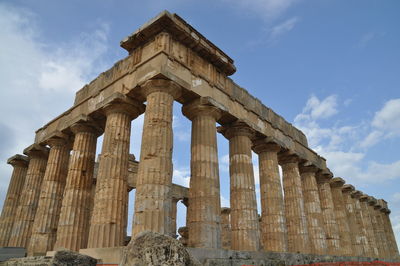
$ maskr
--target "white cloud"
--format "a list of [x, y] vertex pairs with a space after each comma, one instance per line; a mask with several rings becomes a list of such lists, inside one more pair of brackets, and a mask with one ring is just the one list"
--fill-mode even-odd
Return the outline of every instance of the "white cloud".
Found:
[[398, 193], [393, 194], [392, 198], [393, 200], [392, 201], [396, 203], [400, 202], [400, 192], [396, 192]]
[[[310, 147], [322, 156], [326, 158], [328, 167], [333, 171], [334, 175], [339, 176], [350, 182], [379, 183], [400, 178], [400, 161], [396, 161], [384, 164], [373, 161], [364, 161], [367, 151], [366, 149], [379, 142], [385, 134], [394, 136], [398, 129], [396, 120], [400, 116], [399, 109], [400, 103], [399, 99], [389, 100], [382, 109], [376, 113], [372, 123], [372, 129], [370, 125], [350, 125], [338, 126], [335, 124], [331, 127], [321, 127], [318, 120], [329, 118], [338, 113], [338, 109], [337, 96], [333, 95], [329, 96], [322, 100], [313, 95], [308, 100], [302, 112], [295, 117], [295, 125], [301, 129], [306, 135], [308, 139]], [[389, 121], [393, 121], [393, 125], [389, 125]], [[387, 131], [381, 131], [382, 127]]]
[[391, 136], [396, 135], [400, 135], [400, 98], [392, 99], [386, 102], [381, 110], [377, 111], [375, 115], [372, 122], [372, 126], [380, 130], [387, 132], [387, 135]]
[[179, 168], [173, 170], [173, 183], [187, 187], [189, 187], [190, 179], [190, 170], [187, 168]]
[[400, 98], [392, 99], [386, 102], [380, 110], [376, 112], [370, 126], [372, 130], [365, 138], [361, 140], [359, 144], [361, 148], [367, 148], [371, 147], [375, 145], [381, 141], [388, 138], [399, 137], [400, 135]]
[[[2, 103], [0, 107], [1, 118], [0, 116], [1, 144], [0, 159], [3, 163], [9, 157], [17, 153], [22, 153], [23, 149], [33, 142], [36, 130], [52, 119], [72, 106], [75, 92], [101, 72], [105, 67], [102, 59], [107, 49], [106, 43], [108, 34], [108, 26], [104, 23], [99, 23], [93, 33], [81, 34], [68, 43], [51, 43], [42, 34], [36, 22], [37, 16], [27, 10], [15, 8], [1, 2], [0, 7], [0, 52], [0, 81], [1, 85], [0, 96]], [[10, 177], [12, 168], [7, 166], [0, 168], [0, 175], [4, 177]], [[9, 180], [3, 180], [0, 185], [0, 194], [3, 198]], [[0, 204], [4, 201], [0, 198]]]
[[299, 21], [298, 17], [293, 17], [289, 19], [288, 19], [281, 23], [271, 28], [269, 35], [269, 41], [272, 42], [276, 41], [276, 40], [284, 34], [285, 34], [293, 29], [298, 22]]

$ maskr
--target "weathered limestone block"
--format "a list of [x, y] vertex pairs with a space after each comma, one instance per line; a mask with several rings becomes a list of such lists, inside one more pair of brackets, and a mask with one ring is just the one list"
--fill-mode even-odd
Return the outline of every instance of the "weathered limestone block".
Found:
[[153, 232], [144, 232], [137, 235], [137, 237], [130, 242], [127, 247], [124, 248], [122, 260], [119, 265], [124, 266], [157, 266], [161, 265], [166, 266], [199, 266], [201, 265], [197, 260], [193, 258], [183, 245], [177, 240], [169, 236]]
[[288, 251], [295, 253], [310, 253], [310, 242], [307, 223], [307, 219], [304, 206], [304, 199], [301, 181], [301, 178], [298, 165], [299, 161], [299, 157], [292, 155], [281, 156], [279, 161], [282, 167], [283, 177], [284, 198], [288, 239]]
[[142, 86], [147, 102], [146, 111], [144, 120], [139, 168], [138, 170], [135, 199], [135, 211], [133, 220], [133, 237], [137, 236], [140, 232], [148, 231], [157, 232], [163, 234], [171, 234], [171, 200], [170, 196], [172, 183], [172, 174], [173, 170], [172, 159], [173, 142], [172, 119], [173, 105], [174, 99], [178, 98], [180, 94], [180, 88], [174, 82], [166, 80], [157, 79], [148, 81]]
[[77, 251], [87, 247], [88, 234], [89, 232], [91, 206], [93, 205], [92, 189], [96, 150], [97, 137], [100, 132], [96, 127], [88, 123], [81, 122], [73, 125], [70, 130], [74, 133], [74, 142], [69, 164], [68, 172], [57, 231], [57, 239], [54, 247], [54, 251], [61, 248]]
[[316, 178], [316, 173], [318, 170], [318, 168], [312, 165], [307, 166], [301, 166], [300, 170], [302, 181], [302, 185], [304, 200], [305, 213], [307, 218], [307, 222], [312, 254], [318, 254], [322, 255], [327, 253], [327, 246], [325, 228], [322, 213], [321, 206], [318, 189]]
[[353, 252], [351, 238], [351, 233], [349, 225], [348, 218], [346, 212], [346, 206], [344, 201], [342, 192], [342, 188], [346, 181], [341, 178], [336, 177], [331, 179], [330, 183], [334, 205], [334, 210], [339, 232], [340, 240], [340, 255], [345, 256], [352, 256]]
[[259, 155], [259, 165], [260, 187], [262, 215], [261, 237], [263, 245], [264, 251], [287, 252], [288, 250], [288, 244], [286, 222], [281, 180], [279, 174], [278, 153], [281, 149], [279, 145], [272, 143], [268, 143], [265, 139], [254, 141], [253, 150]]
[[28, 155], [30, 159], [25, 181], [20, 198], [13, 227], [8, 245], [14, 247], [27, 247], [31, 236], [32, 229], [32, 225], [34, 221], [41, 189], [41, 186], [46, 167], [48, 154], [48, 148], [37, 144], [33, 144], [24, 150], [24, 154]]
[[399, 252], [392, 225], [390, 220], [389, 215], [391, 212], [388, 207], [387, 202], [381, 199], [382, 200], [379, 200], [381, 204], [384, 208], [383, 213], [384, 213], [383, 218], [383, 220], [387, 234], [387, 238], [389, 241], [389, 251], [390, 257], [391, 259], [398, 258], [400, 257]]
[[60, 250], [55, 253], [51, 263], [52, 266], [72, 266], [70, 265], [79, 266], [96, 266], [97, 264], [97, 260], [89, 256], [75, 252], [67, 250]]
[[7, 246], [8, 244], [15, 218], [16, 213], [26, 176], [27, 169], [29, 162], [29, 158], [26, 156], [17, 154], [8, 159], [7, 163], [13, 166], [13, 170], [8, 189], [1, 214], [0, 219], [0, 246]]
[[216, 131], [216, 123], [222, 112], [205, 98], [201, 98], [183, 106], [182, 113], [192, 121], [191, 148], [191, 173], [189, 191], [189, 198], [190, 204], [187, 211], [188, 218], [189, 242], [189, 247], [214, 248], [221, 248], [221, 220], [220, 187], [218, 157]]
[[347, 184], [342, 187], [343, 198], [345, 203], [346, 208], [346, 212], [348, 219], [351, 234], [351, 238], [353, 253], [354, 251], [353, 256], [362, 256], [363, 254], [363, 246], [361, 240], [360, 228], [358, 227], [356, 217], [355, 211], [354, 202], [351, 196], [351, 192], [354, 191], [354, 186]]
[[221, 247], [224, 249], [231, 249], [231, 234], [230, 215], [230, 208], [223, 207], [225, 208], [221, 208]]
[[88, 243], [88, 248], [97, 248], [123, 246], [126, 232], [128, 209], [127, 211], [128, 199], [128, 186], [127, 182], [131, 125], [131, 121], [143, 112], [144, 108], [142, 104], [126, 98], [122, 99], [118, 98], [112, 100], [103, 107], [103, 111], [106, 116], [106, 122], [98, 173], [96, 187], [93, 210], [89, 232]]
[[232, 232], [231, 247], [234, 250], [254, 251], [259, 250], [260, 240], [256, 198], [251, 148], [252, 144], [251, 139], [253, 132], [245, 123], [239, 121], [227, 126], [225, 126], [220, 130], [229, 141], [230, 173], [230, 196], [231, 218], [231, 228]]
[[327, 253], [330, 255], [336, 255], [340, 254], [340, 240], [338, 224], [336, 218], [335, 214], [331, 188], [329, 183], [333, 176], [331, 172], [329, 170], [318, 172], [316, 176], [321, 204], [321, 208], [323, 217], [327, 242]]
[[46, 169], [41, 188], [36, 215], [32, 228], [32, 235], [28, 247], [28, 255], [45, 255], [47, 251], [52, 250], [55, 242], [63, 194], [66, 181], [70, 151], [70, 144], [66, 136], [56, 137], [49, 140], [48, 143], [50, 147], [49, 157], [47, 163]]
[[362, 194], [360, 191], [356, 190], [350, 193], [353, 200], [355, 215], [357, 226], [359, 229], [360, 236], [360, 240], [362, 245], [363, 251], [362, 253], [364, 257], [372, 256], [371, 255], [371, 254], [368, 242], [367, 235], [367, 230], [364, 224], [363, 220], [366, 219], [362, 216], [362, 212], [361, 205], [359, 199]]
[[368, 207], [368, 200], [369, 196], [365, 194], [361, 194], [359, 198], [362, 216], [363, 217], [362, 222], [363, 222], [369, 247], [369, 252], [367, 255], [370, 257], [377, 257], [379, 256], [379, 252], [377, 247], [376, 246], [377, 241], [376, 241], [373, 227], [372, 223], [372, 219], [369, 212]]

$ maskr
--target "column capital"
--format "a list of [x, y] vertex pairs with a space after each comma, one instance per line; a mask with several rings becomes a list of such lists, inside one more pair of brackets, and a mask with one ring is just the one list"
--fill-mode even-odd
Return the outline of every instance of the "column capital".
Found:
[[374, 197], [370, 196], [368, 197], [368, 201], [367, 201], [370, 206], [374, 206], [375, 205], [377, 201]]
[[358, 190], [355, 190], [350, 193], [350, 194], [352, 198], [359, 199], [362, 194], [362, 192]]
[[219, 127], [218, 128], [218, 132], [224, 135], [227, 139], [231, 139], [232, 137], [241, 136], [246, 136], [250, 138], [250, 139], [254, 137], [255, 132], [246, 122], [241, 120], [238, 120], [230, 124]]
[[299, 163], [301, 160], [299, 156], [293, 153], [288, 153], [290, 152], [286, 151], [278, 154], [278, 156], [279, 164], [283, 165], [289, 163]]
[[20, 166], [27, 167], [29, 163], [29, 157], [28, 157], [24, 155], [17, 154], [11, 157], [7, 160], [7, 163], [13, 166], [13, 167], [18, 166]]
[[380, 211], [384, 213], [387, 213], [388, 210], [386, 201], [385, 201], [382, 199], [378, 199], [377, 201], [381, 206], [381, 207]]
[[379, 210], [380, 211], [382, 207], [379, 201], [377, 199], [375, 203], [373, 206], [375, 210]]
[[70, 122], [69, 128], [74, 135], [75, 135], [80, 132], [88, 132], [93, 133], [98, 136], [102, 134], [104, 130], [101, 126], [88, 116], [86, 115], [81, 115], [71, 121]]
[[263, 138], [261, 139], [255, 139], [257, 140], [253, 141], [253, 145], [252, 149], [258, 154], [265, 152], [275, 152], [277, 153], [281, 151], [281, 146], [273, 142], [272, 142], [267, 138]]
[[359, 198], [360, 202], [367, 202], [369, 197], [367, 194], [362, 193]]
[[45, 143], [51, 147], [51, 148], [57, 146], [71, 145], [70, 136], [66, 134], [59, 131], [55, 131], [57, 132], [52, 133], [46, 141], [45, 139]]
[[40, 144], [35, 143], [31, 145], [24, 149], [23, 153], [31, 158], [34, 157], [36, 157], [47, 158], [49, 153], [49, 148], [45, 147], [44, 145], [40, 145]]
[[142, 85], [141, 85], [143, 96], [147, 98], [151, 93], [156, 92], [164, 92], [169, 94], [173, 96], [174, 99], [178, 99], [181, 95], [182, 94], [182, 90], [180, 86], [174, 82], [170, 80], [164, 79], [151, 79], [147, 81]]
[[353, 186], [349, 184], [345, 184], [344, 186], [343, 184], [342, 192], [345, 193], [350, 193], [355, 190], [354, 186]]
[[183, 105], [182, 110], [182, 112], [188, 119], [193, 120], [195, 117], [200, 116], [211, 116], [217, 120], [221, 117], [222, 113], [222, 111], [226, 109], [226, 108], [216, 102], [216, 101], [209, 97], [201, 97], [189, 103]]
[[130, 98], [127, 96], [120, 93], [115, 93], [110, 96], [97, 105], [96, 107], [101, 108], [102, 112], [107, 116], [112, 113], [125, 113], [129, 115], [133, 119], [134, 119], [144, 112], [146, 106], [142, 103]]
[[345, 184], [345, 180], [339, 177], [335, 177], [330, 180], [330, 186], [332, 187], [336, 187], [334, 188], [339, 187], [339, 188], [341, 187]]
[[327, 169], [323, 169], [319, 171], [318, 171], [316, 175], [317, 183], [321, 184], [323, 183], [330, 182], [330, 181], [333, 177], [333, 175], [329, 168], [325, 168]]
[[304, 173], [317, 173], [319, 170], [319, 168], [311, 164], [307, 163], [308, 164], [303, 164], [299, 165], [299, 170], [301, 174]]
[[221, 208], [221, 212], [222, 214], [226, 214], [229, 215], [231, 211], [231, 208], [226, 207], [222, 207], [224, 208]]

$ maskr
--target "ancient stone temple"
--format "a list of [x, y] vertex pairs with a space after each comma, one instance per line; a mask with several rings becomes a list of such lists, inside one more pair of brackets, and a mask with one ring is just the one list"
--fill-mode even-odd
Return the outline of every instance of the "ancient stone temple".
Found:
[[[128, 55], [77, 92], [73, 106], [36, 131], [34, 143], [23, 151], [23, 155], [14, 155], [7, 162], [14, 168], [0, 220], [0, 246], [26, 248], [28, 255], [42, 255], [61, 248], [101, 257], [108, 252], [115, 252], [129, 241], [126, 234], [127, 226], [132, 226], [132, 239], [145, 230], [176, 237], [176, 205], [181, 199], [187, 207], [186, 228], [181, 228], [183, 242], [195, 255], [198, 250], [207, 249], [221, 252], [200, 253], [211, 257], [226, 256], [236, 251], [258, 254], [259, 259], [273, 252], [292, 254], [314, 254], [316, 259], [326, 255], [347, 260], [354, 257], [396, 260], [399, 254], [389, 216], [390, 211], [385, 201], [365, 194], [332, 173], [328, 168], [326, 160], [309, 148], [304, 134], [229, 78], [236, 70], [232, 59], [177, 15], [164, 11], [121, 42], [121, 47], [128, 51]], [[186, 188], [172, 183], [173, 166], [172, 161], [173, 141], [172, 113], [174, 102], [182, 103], [182, 114], [191, 121], [191, 170], [190, 187]], [[217, 134], [221, 134], [229, 141], [230, 181], [230, 208], [221, 208], [219, 170], [217, 147]], [[140, 158], [129, 154], [131, 122], [144, 112], [144, 122]], [[259, 161], [261, 201], [261, 216], [257, 213], [252, 151], [257, 154]], [[133, 225], [128, 224], [128, 192], [136, 189]], [[104, 135], [99, 160], [95, 163], [97, 138]], [[282, 182], [279, 171], [282, 166]]]

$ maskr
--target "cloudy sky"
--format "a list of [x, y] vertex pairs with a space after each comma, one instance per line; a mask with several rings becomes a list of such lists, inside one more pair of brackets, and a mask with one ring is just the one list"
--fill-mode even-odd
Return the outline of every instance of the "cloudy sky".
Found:
[[[328, 166], [335, 175], [343, 178], [365, 193], [387, 200], [392, 211], [391, 217], [399, 243], [400, 237], [400, 20], [400, 2], [395, 0], [229, 0], [173, 0], [121, 1], [103, 0], [96, 1], [0, 0], [0, 208], [3, 203], [12, 169], [6, 162], [7, 158], [18, 153], [33, 142], [35, 130], [71, 106], [76, 91], [128, 54], [119, 45], [119, 41], [164, 9], [177, 13], [234, 59], [238, 71], [231, 77], [240, 85], [299, 128], [307, 135], [310, 146], [327, 159]], [[187, 185], [189, 180], [190, 123], [181, 113], [181, 106], [177, 103], [174, 107], [174, 182]], [[229, 205], [228, 143], [222, 136], [218, 136], [222, 201], [223, 206]], [[139, 158], [141, 129], [143, 121], [142, 115], [133, 122], [131, 152]], [[178, 214], [180, 227], [184, 222], [184, 208], [180, 203]], [[257, 159], [254, 155], [255, 170], [257, 174]]]

